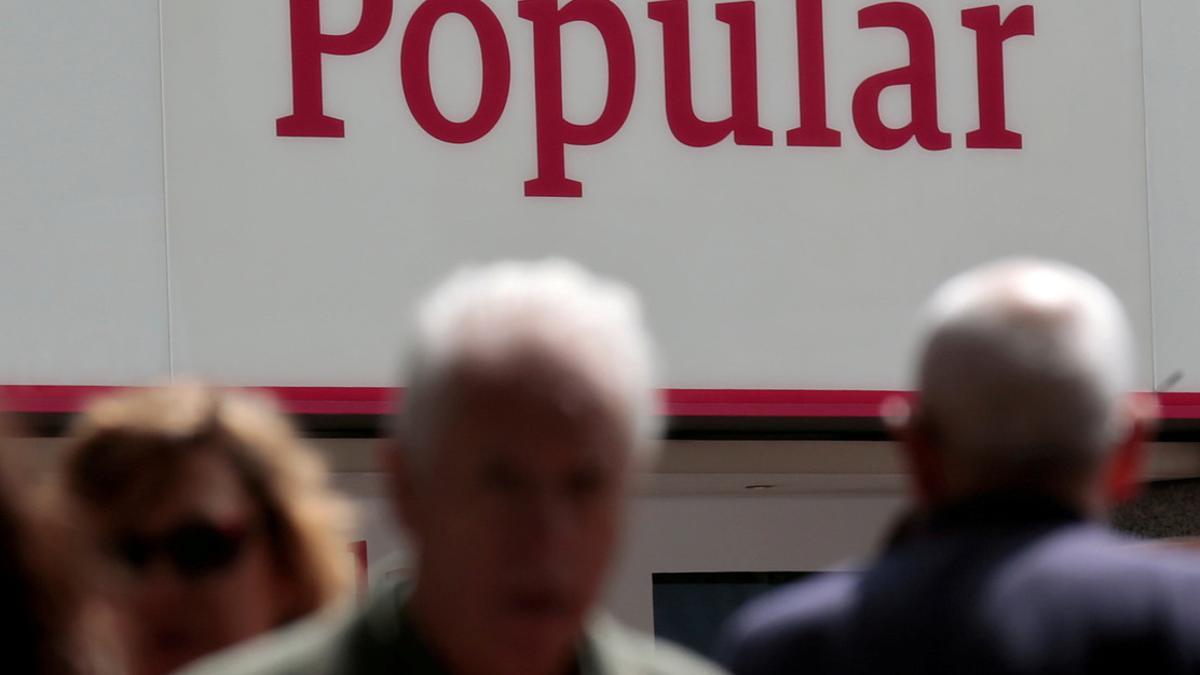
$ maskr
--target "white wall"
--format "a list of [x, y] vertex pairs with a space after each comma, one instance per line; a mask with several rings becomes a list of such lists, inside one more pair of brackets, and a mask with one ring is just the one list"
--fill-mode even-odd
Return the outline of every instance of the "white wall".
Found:
[[606, 604], [618, 617], [646, 631], [653, 628], [651, 575], [656, 572], [768, 571], [821, 571], [873, 553], [880, 537], [903, 504], [903, 497], [897, 494], [872, 495], [811, 495], [735, 497], [731, 496], [647, 497], [635, 501], [625, 556], [614, 575]]
[[[900, 493], [757, 496], [706, 495], [638, 497], [632, 505], [623, 554], [611, 577], [605, 606], [623, 621], [648, 631], [653, 629], [653, 615], [651, 574], [658, 572], [751, 571], [807, 571], [829, 569], [873, 553], [881, 535], [905, 503]], [[363, 517], [363, 533], [368, 542], [369, 567], [373, 578], [396, 569], [405, 569], [409, 552], [394, 526], [385, 498], [377, 496], [363, 496], [360, 490], [354, 499]]]
[[1200, 180], [1200, 129], [1196, 120], [1200, 105], [1200, 4], [1193, 0], [1145, 0], [1142, 4], [1145, 35], [1146, 105], [1150, 200], [1149, 204], [1154, 295], [1154, 340], [1157, 382], [1180, 377], [1174, 388], [1186, 391], [1200, 390], [1200, 316], [1197, 300], [1200, 295]]
[[[652, 629], [652, 574], [658, 572], [775, 571], [810, 571], [853, 565], [876, 552], [881, 539], [907, 504], [907, 482], [895, 448], [889, 443], [786, 441], [673, 441], [667, 442], [657, 471], [647, 481], [631, 505], [623, 553], [612, 574], [605, 605], [622, 619], [646, 630]], [[337, 486], [353, 498], [362, 513], [361, 530], [368, 543], [369, 564], [373, 577], [407, 567], [407, 548], [395, 528], [383, 483], [374, 466], [374, 445], [367, 441], [320, 441], [333, 470]], [[1146, 480], [1167, 481], [1200, 477], [1200, 448], [1196, 444], [1158, 443], [1152, 445], [1145, 470]], [[772, 485], [772, 489], [747, 491], [745, 485]]]

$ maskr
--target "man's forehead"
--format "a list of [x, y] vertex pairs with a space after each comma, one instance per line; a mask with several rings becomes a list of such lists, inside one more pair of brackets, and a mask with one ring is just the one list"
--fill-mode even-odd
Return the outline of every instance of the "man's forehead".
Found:
[[447, 396], [440, 417], [436, 443], [440, 453], [469, 449], [500, 455], [511, 455], [544, 453], [558, 457], [623, 455], [628, 452], [629, 435], [617, 411], [606, 403], [603, 396], [589, 387], [566, 381], [557, 381], [551, 384], [540, 382], [537, 373], [516, 373], [501, 377], [461, 377]]
[[462, 360], [450, 371], [446, 388], [442, 393], [446, 398], [444, 402], [449, 410], [470, 410], [482, 404], [517, 404], [531, 412], [556, 413], [569, 416], [586, 412], [594, 414], [596, 408], [607, 407], [616, 395], [600, 374], [562, 357], [531, 351], [512, 354], [504, 358], [475, 358]]

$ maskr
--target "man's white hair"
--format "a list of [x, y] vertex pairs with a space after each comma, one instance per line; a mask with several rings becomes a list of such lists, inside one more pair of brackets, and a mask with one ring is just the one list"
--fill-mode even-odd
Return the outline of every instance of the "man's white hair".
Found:
[[457, 369], [476, 362], [515, 359], [532, 350], [576, 371], [593, 393], [612, 400], [628, 431], [636, 465], [648, 466], [655, 458], [659, 428], [652, 342], [642, 317], [638, 296], [629, 286], [594, 275], [575, 263], [560, 258], [533, 262], [505, 261], [461, 268], [424, 297], [418, 308], [406, 362], [406, 387], [402, 409], [397, 413], [396, 430], [412, 453], [422, 453], [429, 448], [445, 404], [452, 405], [449, 381]]
[[926, 308], [926, 337], [919, 367], [920, 420], [932, 434], [949, 470], [967, 485], [980, 490], [998, 483], [1030, 485], [1057, 482], [1057, 486], [1090, 476], [1128, 430], [1127, 397], [1134, 383], [1133, 344], [1129, 325], [1119, 300], [1102, 282], [1080, 269], [1058, 262], [1033, 259], [1009, 259], [978, 267], [949, 280], [934, 293]]

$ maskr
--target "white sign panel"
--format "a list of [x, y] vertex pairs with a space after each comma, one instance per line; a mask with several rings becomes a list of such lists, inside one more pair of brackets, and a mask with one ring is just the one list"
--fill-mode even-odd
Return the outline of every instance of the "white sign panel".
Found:
[[1197, 128], [1196, 113], [1200, 108], [1200, 4], [1194, 0], [1156, 0], [1144, 3], [1146, 96], [1150, 166], [1150, 207], [1155, 299], [1154, 320], [1156, 383], [1184, 391], [1200, 391], [1200, 225], [1200, 132]]
[[[1002, 3], [658, 0], [434, 0], [394, 3], [389, 0], [168, 0], [162, 5], [167, 191], [175, 368], [263, 386], [389, 384], [407, 312], [417, 295], [456, 264], [502, 257], [569, 256], [640, 287], [667, 360], [670, 386], [752, 388], [903, 388], [914, 309], [940, 279], [973, 263], [1003, 255], [1034, 254], [1065, 258], [1095, 271], [1116, 288], [1148, 341], [1150, 315], [1142, 77], [1138, 3], [1065, 0]], [[1149, 344], [1142, 357], [1149, 381]]]
[[0, 2], [0, 93], [0, 303], [0, 384], [129, 384], [166, 376], [169, 368], [159, 48], [156, 0], [131, 0], [117, 3]]

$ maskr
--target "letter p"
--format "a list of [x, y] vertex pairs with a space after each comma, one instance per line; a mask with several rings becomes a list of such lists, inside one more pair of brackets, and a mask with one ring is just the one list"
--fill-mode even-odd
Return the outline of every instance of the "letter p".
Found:
[[[518, 7], [519, 16], [533, 23], [535, 104], [537, 149], [537, 177], [525, 182], [525, 195], [532, 197], [582, 197], [582, 183], [567, 178], [565, 170], [565, 146], [570, 145], [594, 145], [611, 138], [623, 125], [631, 110], [635, 86], [635, 55], [630, 27], [620, 9], [610, 0], [572, 0], [559, 9], [556, 0], [520, 0]], [[577, 21], [591, 24], [600, 34], [604, 44], [608, 68], [608, 88], [603, 110], [595, 121], [581, 125], [566, 120], [563, 113], [562, 86], [561, 29], [564, 24]]]
[[393, 0], [362, 0], [362, 13], [357, 26], [348, 33], [335, 35], [321, 33], [319, 0], [290, 0], [293, 101], [293, 114], [276, 119], [276, 136], [303, 137], [344, 137], [344, 121], [324, 114], [321, 58], [323, 54], [342, 55], [354, 55], [367, 51], [380, 42], [388, 30], [393, 10]]

